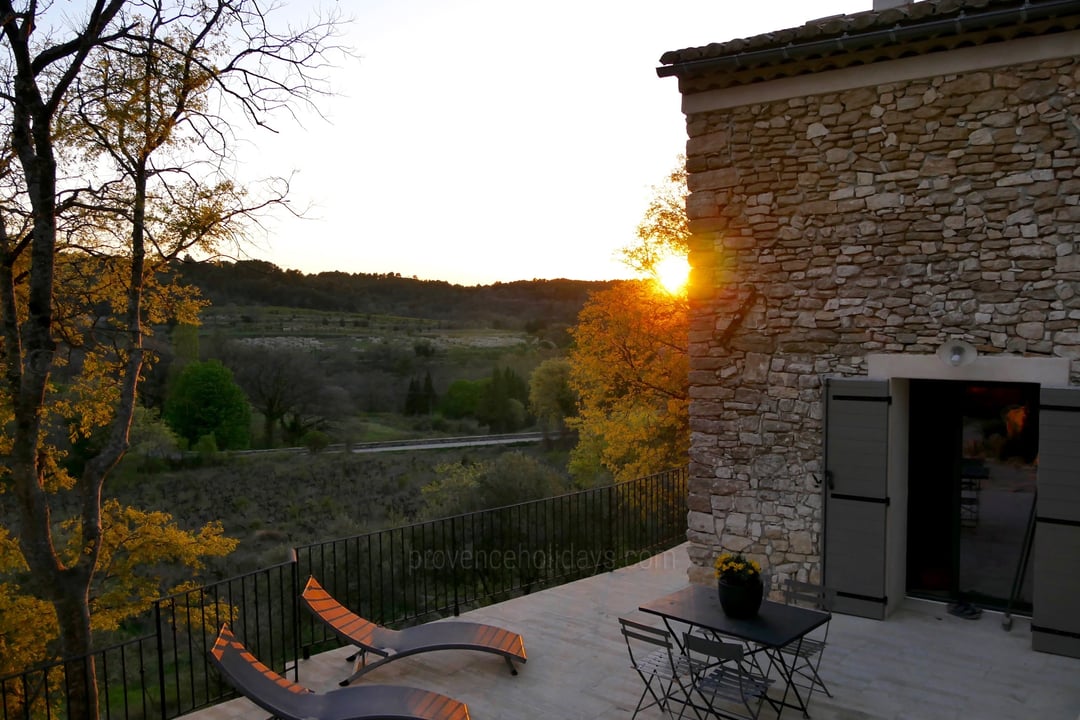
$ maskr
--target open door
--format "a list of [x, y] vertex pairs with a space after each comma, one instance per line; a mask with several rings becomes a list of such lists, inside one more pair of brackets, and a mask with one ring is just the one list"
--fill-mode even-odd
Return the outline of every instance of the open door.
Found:
[[958, 592], [960, 529], [959, 510], [962, 438], [962, 405], [963, 383], [934, 380], [911, 380], [910, 386], [908, 472], [908, 499], [906, 565], [906, 590], [908, 594], [945, 601], [955, 600]]
[[886, 606], [886, 536], [889, 499], [887, 486], [888, 446], [889, 385], [887, 381], [831, 378], [826, 381], [825, 442], [825, 491], [823, 569], [823, 581], [837, 591], [834, 609], [839, 612], [877, 619], [884, 619]]
[[1036, 523], [1033, 559], [1034, 591], [1032, 626], [1032, 647], [1036, 650], [1080, 658], [1080, 615], [1077, 604], [1080, 593], [1080, 574], [1077, 560], [1080, 556], [1080, 388], [1045, 388], [1041, 390], [1039, 453], [1037, 482]]
[[1023, 383], [918, 379], [909, 382], [906, 574], [905, 588], [908, 595], [981, 607], [1031, 611], [1030, 572], [1024, 575], [1019, 586], [1013, 588], [1024, 557], [1025, 541], [1036, 488], [1035, 458], [1038, 453], [1040, 385]]

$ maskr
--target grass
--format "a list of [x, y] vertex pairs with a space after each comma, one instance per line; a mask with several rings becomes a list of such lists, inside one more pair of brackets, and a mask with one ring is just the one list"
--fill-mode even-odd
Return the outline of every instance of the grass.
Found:
[[208, 307], [201, 315], [205, 328], [224, 327], [244, 330], [244, 334], [283, 334], [287, 335], [321, 333], [333, 335], [350, 335], [358, 330], [396, 332], [438, 327], [437, 321], [420, 318], [364, 313], [325, 311], [290, 307], [225, 305]]
[[[192, 531], [211, 521], [221, 520], [226, 535], [239, 539], [239, 548], [228, 558], [212, 560], [208, 573], [200, 581], [226, 577], [284, 562], [291, 547], [356, 535], [423, 519], [426, 510], [421, 488], [437, 478], [434, 468], [442, 463], [473, 463], [493, 460], [509, 450], [496, 445], [470, 448], [446, 448], [370, 454], [337, 453], [239, 456], [219, 464], [152, 473], [123, 471], [109, 483], [106, 494], [134, 507], [171, 513], [181, 526]], [[514, 451], [532, 454], [545, 463], [565, 463], [565, 457], [552, 457], [536, 445], [514, 447]], [[383, 432], [401, 432], [387, 424]]]
[[387, 414], [373, 414], [362, 417], [363, 433], [360, 442], [378, 442], [402, 440], [415, 438], [421, 434], [409, 427], [404, 425], [405, 420], [404, 416]]

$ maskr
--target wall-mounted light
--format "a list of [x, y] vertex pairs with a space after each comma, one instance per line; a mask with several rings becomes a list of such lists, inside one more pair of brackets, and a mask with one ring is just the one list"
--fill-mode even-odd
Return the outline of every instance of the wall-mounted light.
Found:
[[936, 353], [940, 360], [950, 367], [958, 367], [969, 364], [975, 360], [978, 354], [976, 348], [970, 344], [962, 340], [950, 340], [939, 347]]

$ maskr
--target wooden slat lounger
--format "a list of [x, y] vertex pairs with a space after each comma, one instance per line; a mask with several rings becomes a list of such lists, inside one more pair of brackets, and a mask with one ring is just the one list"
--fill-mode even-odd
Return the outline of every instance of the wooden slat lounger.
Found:
[[[433, 622], [398, 630], [382, 627], [356, 614], [342, 605], [311, 576], [307, 583], [301, 597], [303, 603], [317, 618], [328, 626], [340, 640], [359, 648], [359, 652], [348, 658], [356, 661], [353, 675], [340, 683], [343, 687], [361, 675], [387, 662], [414, 654], [440, 650], [461, 649], [482, 651], [502, 655], [513, 675], [518, 674], [514, 662], [526, 663], [526, 655], [522, 638], [519, 634], [492, 625], [452, 620]], [[380, 659], [371, 663], [366, 662], [366, 653], [378, 655]]]
[[224, 625], [209, 655], [224, 678], [238, 691], [257, 705], [281, 720], [469, 720], [469, 712], [465, 704], [444, 695], [411, 687], [391, 685], [363, 685], [317, 693], [280, 675], [258, 660], [233, 634]]

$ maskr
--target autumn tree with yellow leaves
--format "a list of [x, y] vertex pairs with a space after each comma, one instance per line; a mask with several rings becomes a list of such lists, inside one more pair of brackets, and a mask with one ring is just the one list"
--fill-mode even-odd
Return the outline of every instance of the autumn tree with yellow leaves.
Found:
[[268, 6], [249, 0], [91, 0], [74, 3], [0, 1], [0, 255], [0, 491], [13, 495], [14, 526], [0, 533], [0, 657], [7, 663], [24, 644], [23, 629], [38, 632], [33, 659], [65, 658], [66, 709], [70, 717], [97, 718], [99, 707], [95, 665], [77, 660], [94, 649], [94, 629], [108, 627], [145, 606], [148, 597], [162, 590], [154, 564], [173, 560], [197, 569], [200, 558], [232, 549], [213, 524], [193, 533], [180, 531], [164, 516], [120, 507], [107, 500], [106, 479], [125, 454], [140, 381], [152, 357], [143, 342], [155, 327], [168, 322], [197, 323], [198, 300], [167, 275], [167, 262], [189, 252], [211, 256], [242, 241], [245, 219], [284, 201], [288, 183], [281, 180], [239, 188], [229, 175], [234, 124], [245, 119], [263, 128], [278, 113], [315, 100], [326, 90], [321, 74], [335, 34], [334, 20], [313, 22], [306, 30], [276, 29]]
[[609, 475], [618, 481], [636, 478], [686, 464], [689, 445], [689, 423], [688, 310], [685, 290], [666, 288], [660, 281], [660, 265], [669, 258], [685, 258], [689, 234], [685, 214], [686, 174], [681, 168], [671, 172], [663, 185], [654, 188], [654, 196], [638, 229], [638, 242], [621, 250], [624, 262], [646, 278], [622, 282], [589, 297], [572, 332], [575, 343], [570, 353], [570, 386], [579, 398], [577, 415], [568, 422], [579, 433], [579, 441], [571, 456], [570, 471], [582, 483]]

